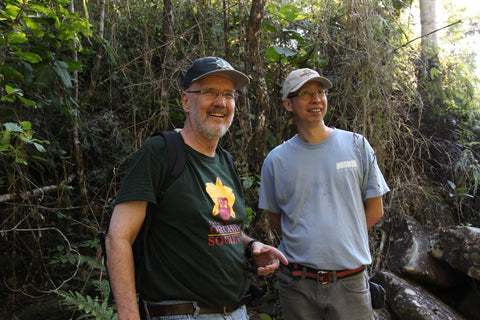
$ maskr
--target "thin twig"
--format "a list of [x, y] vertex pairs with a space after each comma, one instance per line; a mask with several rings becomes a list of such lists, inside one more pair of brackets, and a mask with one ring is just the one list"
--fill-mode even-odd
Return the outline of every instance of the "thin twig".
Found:
[[[1, 234], [9, 232], [21, 232], [44, 231], [54, 231], [58, 232], [63, 239], [64, 239], [67, 244], [69, 251], [77, 255], [78, 258], [76, 264], [76, 268], [72, 275], [67, 279], [62, 281], [62, 283], [55, 288], [51, 290], [41, 290], [36, 288], [32, 285], [28, 285], [36, 290], [41, 293], [51, 293], [60, 290], [63, 286], [65, 284], [70, 281], [75, 277], [78, 272], [81, 260], [81, 255], [76, 249], [72, 248], [70, 243], [66, 236], [58, 228], [52, 227], [47, 227], [45, 228], [38, 228], [20, 229], [14, 228], [7, 230], [0, 230]], [[5, 286], [10, 290], [14, 292], [20, 292], [26, 296], [33, 297], [24, 291], [20, 289], [14, 289], [9, 287], [6, 282], [4, 282]], [[54, 284], [52, 280], [52, 284]]]
[[462, 20], [459, 20], [455, 22], [432, 31], [428, 33], [422, 35], [409, 41], [401, 46], [394, 49], [393, 52], [395, 52], [400, 49], [421, 38], [426, 37], [434, 33], [444, 29], [452, 26], [459, 23], [462, 23]]

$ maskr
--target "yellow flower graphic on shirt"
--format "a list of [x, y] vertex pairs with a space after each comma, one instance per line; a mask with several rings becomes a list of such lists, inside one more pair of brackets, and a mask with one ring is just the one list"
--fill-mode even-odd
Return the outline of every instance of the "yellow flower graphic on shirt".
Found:
[[220, 179], [217, 176], [216, 184], [210, 183], [206, 183], [206, 190], [209, 195], [214, 203], [215, 203], [212, 214], [215, 216], [219, 214], [223, 220], [227, 220], [231, 218], [229, 217], [235, 218], [235, 214], [233, 210], [233, 205], [235, 201], [235, 196], [231, 188], [223, 185]]

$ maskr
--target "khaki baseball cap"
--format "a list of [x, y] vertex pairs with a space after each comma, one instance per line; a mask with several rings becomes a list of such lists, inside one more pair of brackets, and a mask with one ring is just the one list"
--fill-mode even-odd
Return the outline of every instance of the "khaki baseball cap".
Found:
[[332, 83], [328, 79], [324, 77], [319, 75], [319, 73], [314, 70], [306, 68], [301, 68], [303, 69], [298, 69], [293, 71], [289, 74], [284, 82], [283, 87], [283, 93], [282, 100], [285, 100], [289, 94], [296, 91], [302, 87], [306, 82], [314, 80], [320, 82], [325, 89], [329, 89], [332, 88]]

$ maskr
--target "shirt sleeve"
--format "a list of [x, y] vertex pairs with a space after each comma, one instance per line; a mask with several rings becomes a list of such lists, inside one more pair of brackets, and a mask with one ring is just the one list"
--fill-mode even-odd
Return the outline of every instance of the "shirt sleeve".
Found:
[[366, 168], [365, 180], [362, 187], [362, 192], [364, 200], [370, 198], [381, 196], [385, 194], [390, 191], [388, 186], [378, 165], [374, 150], [366, 139], [364, 137], [364, 142], [366, 158], [367, 160], [365, 164]]
[[156, 136], [147, 140], [137, 152], [129, 163], [126, 173], [117, 196], [116, 203], [132, 201], [146, 201], [155, 205], [157, 204], [157, 196], [159, 192], [165, 176], [167, 158], [164, 140], [161, 136]]

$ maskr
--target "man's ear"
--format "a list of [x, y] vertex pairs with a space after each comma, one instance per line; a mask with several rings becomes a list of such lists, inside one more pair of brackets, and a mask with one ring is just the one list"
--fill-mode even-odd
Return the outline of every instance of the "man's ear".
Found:
[[181, 97], [183, 109], [185, 112], [189, 112], [190, 111], [189, 102], [189, 97], [187, 93], [185, 92], [183, 92]]
[[287, 98], [283, 100], [283, 104], [287, 111], [292, 111], [291, 100], [292, 99]]

